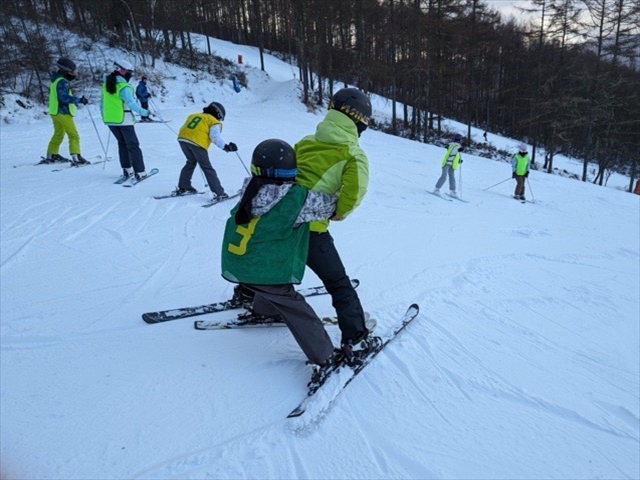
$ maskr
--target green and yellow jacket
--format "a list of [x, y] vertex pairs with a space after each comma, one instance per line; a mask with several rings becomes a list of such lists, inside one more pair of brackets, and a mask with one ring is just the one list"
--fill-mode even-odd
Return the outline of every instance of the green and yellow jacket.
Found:
[[[304, 137], [294, 147], [297, 160], [297, 172], [296, 183], [312, 191], [339, 195], [334, 216], [343, 218], [350, 214], [361, 202], [367, 191], [369, 178], [369, 166], [367, 157], [359, 145], [356, 125], [348, 116], [334, 109], [328, 111], [325, 117], [317, 126], [315, 134]], [[317, 232], [328, 231], [329, 219], [311, 222], [309, 230]]]

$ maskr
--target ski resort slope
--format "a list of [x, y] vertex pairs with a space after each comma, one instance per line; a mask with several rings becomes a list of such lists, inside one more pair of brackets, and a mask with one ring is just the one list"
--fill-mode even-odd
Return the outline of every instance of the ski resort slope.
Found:
[[[221, 234], [233, 201], [202, 209], [208, 195], [155, 200], [175, 187], [184, 159], [176, 141], [177, 130], [186, 116], [216, 99], [227, 108], [222, 137], [239, 145], [238, 155], [211, 147], [211, 159], [228, 193], [240, 188], [255, 145], [267, 138], [280, 138], [291, 143], [312, 132], [325, 111], [309, 112], [300, 101], [292, 67], [268, 55], [264, 74], [256, 50], [213, 40], [215, 53], [233, 59], [242, 54], [250, 85], [236, 94], [230, 81], [200, 81], [175, 66], [166, 66], [165, 90], [153, 98], [159, 114], [171, 122], [136, 126], [147, 167], [161, 172], [131, 189], [113, 184], [121, 172], [118, 161], [54, 172], [52, 166], [30, 166], [44, 154], [53, 128], [41, 107], [25, 112], [8, 104], [2, 112], [0, 181], [1, 221], [0, 414], [2, 478], [59, 479], [290, 479], [454, 479], [634, 479], [640, 477], [640, 299], [640, 197], [622, 191], [629, 179], [613, 175], [606, 188], [532, 170], [525, 205], [510, 198], [514, 188], [509, 163], [463, 154], [461, 195], [470, 203], [448, 202], [429, 194], [439, 175], [443, 148], [368, 130], [360, 141], [370, 160], [370, 188], [360, 208], [343, 222], [332, 222], [331, 230], [350, 276], [360, 280], [359, 297], [384, 334], [411, 303], [420, 304], [420, 315], [347, 387], [320, 421], [306, 424], [285, 417], [305, 396], [310, 373], [300, 349], [286, 328], [196, 331], [191, 318], [149, 326], [139, 318], [145, 312], [228, 300], [234, 287], [219, 276]], [[94, 102], [80, 111], [76, 120], [85, 158], [118, 157]], [[328, 295], [308, 299], [320, 316], [334, 315]], [[489, 135], [493, 144], [513, 150], [518, 140]], [[580, 164], [558, 157], [558, 166], [579, 172]], [[317, 286], [320, 281], [308, 270], [301, 287]], [[381, 115], [389, 105], [376, 97], [373, 108]], [[196, 171], [192, 184], [206, 190], [202, 176]], [[338, 327], [326, 327], [337, 345]], [[233, 311], [209, 316], [232, 319]]]

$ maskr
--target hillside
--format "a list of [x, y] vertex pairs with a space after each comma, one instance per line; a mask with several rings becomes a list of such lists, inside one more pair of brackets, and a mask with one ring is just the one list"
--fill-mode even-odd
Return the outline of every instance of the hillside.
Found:
[[[53, 173], [48, 166], [32, 166], [44, 153], [52, 131], [49, 119], [32, 109], [18, 113], [1, 129], [0, 196], [0, 388], [0, 448], [3, 479], [224, 478], [520, 478], [640, 478], [640, 244], [640, 198], [621, 191], [629, 180], [613, 175], [607, 188], [532, 171], [527, 194], [535, 203], [522, 204], [511, 199], [514, 185], [510, 178], [508, 164], [465, 154], [460, 189], [468, 203], [444, 201], [427, 193], [438, 179], [443, 148], [368, 130], [360, 141], [370, 160], [371, 178], [368, 194], [360, 208], [344, 222], [332, 224], [331, 231], [351, 277], [360, 279], [359, 296], [384, 333], [409, 303], [420, 303], [421, 315], [353, 382], [318, 423], [297, 422], [284, 418], [304, 396], [310, 371], [288, 330], [279, 328], [204, 332], [194, 330], [190, 319], [149, 326], [139, 318], [143, 312], [229, 299], [233, 287], [219, 273], [221, 233], [232, 203], [201, 209], [205, 195], [157, 201], [152, 197], [174, 189], [184, 160], [174, 135], [185, 117], [215, 99], [227, 107], [222, 137], [239, 145], [239, 157], [211, 147], [211, 158], [228, 192], [240, 187], [255, 144], [273, 136], [293, 143], [312, 131], [325, 112], [311, 113], [298, 101], [292, 67], [268, 56], [265, 74], [250, 67], [260, 65], [256, 50], [215, 41], [216, 54], [230, 58], [243, 54], [249, 87], [236, 94], [229, 81], [211, 82], [169, 65], [172, 78], [163, 78], [163, 93], [154, 98], [160, 114], [171, 122], [136, 126], [148, 168], [157, 167], [161, 173], [132, 189], [112, 184], [121, 172], [117, 161]], [[117, 152], [93, 102], [76, 118], [85, 156], [90, 159]], [[309, 300], [320, 316], [334, 313], [327, 296]], [[491, 143], [512, 150], [517, 141], [490, 134]], [[316, 286], [319, 280], [309, 271], [301, 286]], [[389, 107], [381, 98], [373, 104], [378, 113]], [[196, 172], [193, 185], [203, 189], [203, 178]], [[571, 170], [574, 164], [565, 158], [562, 167]], [[327, 327], [337, 343], [336, 327]]]

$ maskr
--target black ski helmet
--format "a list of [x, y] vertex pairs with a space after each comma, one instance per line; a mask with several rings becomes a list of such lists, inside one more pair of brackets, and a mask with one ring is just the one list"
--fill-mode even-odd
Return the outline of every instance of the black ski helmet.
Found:
[[226, 111], [224, 107], [221, 103], [217, 102], [213, 102], [203, 109], [203, 112], [212, 115], [220, 121], [224, 121], [225, 115], [226, 115]]
[[372, 106], [369, 97], [363, 92], [355, 88], [343, 88], [334, 94], [329, 105], [329, 109], [335, 109], [349, 116], [356, 124], [360, 123], [368, 127], [372, 114]]
[[253, 152], [251, 163], [251, 170], [254, 176], [281, 179], [294, 179], [297, 173], [297, 167], [295, 153], [292, 147], [285, 141], [278, 139], [269, 139], [262, 142], [256, 146]]
[[76, 65], [75, 64], [72, 60], [62, 57], [56, 62], [58, 67], [61, 72], [70, 73], [74, 73], [76, 69]]

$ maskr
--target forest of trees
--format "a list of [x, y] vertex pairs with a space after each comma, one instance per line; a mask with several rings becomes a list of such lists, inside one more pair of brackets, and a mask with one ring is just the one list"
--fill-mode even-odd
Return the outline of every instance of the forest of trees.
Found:
[[[631, 175], [630, 190], [637, 175], [640, 145], [640, 0], [532, 0], [526, 16], [532, 20], [526, 24], [504, 19], [480, 0], [182, 0], [4, 0], [0, 7], [2, 21], [1, 76], [3, 91], [40, 96], [53, 58], [64, 50], [59, 39], [45, 38], [42, 26], [54, 24], [115, 46], [140, 53], [152, 66], [158, 57], [198, 69], [202, 54], [191, 47], [191, 34], [196, 33], [248, 45], [286, 57], [297, 65], [303, 86], [303, 103], [323, 104], [335, 89], [347, 83], [394, 100], [391, 124], [378, 127], [425, 142], [442, 131], [441, 118], [452, 118], [468, 125], [469, 133], [472, 126], [529, 142], [545, 154], [541, 166], [551, 173], [555, 154], [561, 153], [585, 159], [582, 180], [586, 181], [589, 161], [599, 166], [595, 182], [602, 184], [613, 169]], [[16, 92], [17, 86], [40, 85], [39, 89]]]

